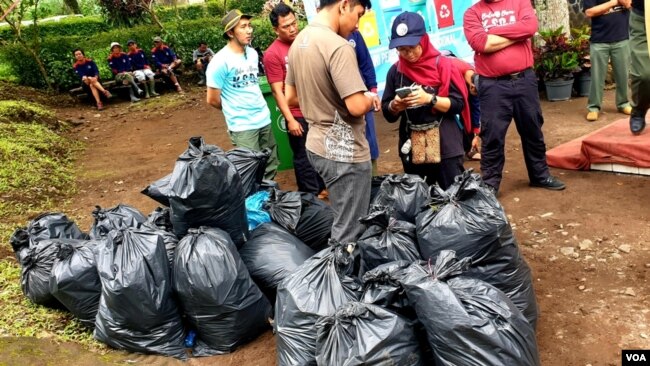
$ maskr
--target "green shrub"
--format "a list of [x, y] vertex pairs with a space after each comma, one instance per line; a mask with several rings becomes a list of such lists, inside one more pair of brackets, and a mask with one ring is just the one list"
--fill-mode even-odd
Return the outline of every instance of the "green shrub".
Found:
[[215, 17], [219, 19], [225, 15], [226, 13], [224, 6], [225, 5], [223, 0], [208, 0], [206, 3], [207, 13], [209, 17]]
[[156, 14], [161, 22], [165, 23], [168, 22], [172, 22], [180, 20], [192, 20], [206, 18], [207, 16], [207, 7], [203, 4], [197, 4], [193, 5], [170, 7], [160, 7], [156, 9]]
[[[72, 17], [63, 19], [57, 22], [44, 22], [38, 24], [39, 32], [40, 36], [46, 39], [51, 37], [72, 36], [76, 35], [89, 37], [101, 32], [109, 31], [112, 28], [98, 16], [90, 17]], [[2, 27], [0, 30], [0, 40], [12, 41], [14, 38], [13, 34], [9, 27]], [[32, 38], [31, 29], [31, 25], [22, 29], [24, 37], [28, 39]]]
[[229, 1], [228, 4], [229, 9], [237, 8], [243, 12], [243, 13], [248, 14], [256, 15], [262, 12], [263, 7], [267, 0], [241, 0], [236, 2], [234, 1]]
[[[72, 51], [79, 46], [84, 49], [86, 56], [92, 58], [96, 63], [99, 69], [101, 79], [106, 80], [112, 79], [112, 74], [106, 61], [108, 56], [110, 43], [116, 41], [125, 44], [128, 39], [134, 39], [149, 57], [153, 38], [159, 34], [175, 51], [188, 67], [192, 64], [191, 56], [200, 41], [204, 41], [216, 52], [225, 45], [220, 24], [213, 17], [196, 20], [172, 22], [168, 23], [164, 34], [160, 34], [159, 29], [151, 25], [143, 25], [131, 28], [117, 28], [110, 31], [84, 36], [47, 37], [40, 44], [40, 55], [44, 62], [52, 83], [58, 91], [65, 91], [79, 85], [79, 80], [71, 67], [74, 62]], [[45, 83], [34, 60], [25, 49], [18, 45], [8, 45], [0, 48], [0, 60], [4, 60], [9, 66], [20, 84], [38, 87], [44, 87]], [[253, 18], [254, 34], [253, 47], [263, 51], [271, 44], [276, 37], [268, 18]]]

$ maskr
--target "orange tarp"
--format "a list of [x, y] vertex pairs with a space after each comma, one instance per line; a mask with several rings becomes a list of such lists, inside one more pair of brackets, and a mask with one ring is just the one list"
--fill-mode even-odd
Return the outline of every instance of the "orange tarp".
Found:
[[600, 129], [547, 151], [547, 159], [549, 166], [565, 169], [578, 170], [589, 170], [591, 164], [618, 164], [646, 168], [650, 168], [650, 126], [639, 136], [632, 135], [629, 129], [629, 118], [624, 118]]

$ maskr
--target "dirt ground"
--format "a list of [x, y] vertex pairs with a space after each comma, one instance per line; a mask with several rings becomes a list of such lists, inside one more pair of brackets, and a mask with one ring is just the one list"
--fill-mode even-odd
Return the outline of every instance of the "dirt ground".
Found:
[[[537, 333], [540, 356], [543, 365], [571, 366], [620, 365], [622, 349], [650, 349], [650, 291], [648, 285], [650, 274], [650, 177], [594, 172], [553, 170], [569, 187], [563, 192], [529, 188], [518, 136], [513, 126], [508, 135], [505, 172], [499, 199], [506, 209], [523, 253], [532, 269], [541, 313]], [[90, 227], [93, 206], [111, 207], [121, 202], [133, 205], [148, 214], [157, 206], [155, 202], [139, 193], [148, 184], [170, 172], [178, 155], [183, 152], [190, 136], [203, 136], [207, 142], [227, 149], [231, 147], [221, 113], [205, 104], [203, 89], [193, 87], [183, 99], [174, 94], [132, 105], [126, 103], [110, 104], [100, 113], [85, 105], [58, 109], [59, 118], [78, 124], [73, 134], [86, 144], [86, 149], [78, 159], [78, 193], [65, 208], [66, 213], [75, 218], [84, 229]], [[564, 102], [543, 102], [547, 148], [551, 148], [624, 117], [616, 112], [612, 91], [606, 91], [604, 112], [599, 121], [590, 124], [584, 120], [586, 97]], [[190, 360], [189, 365], [275, 365], [275, 342], [270, 331], [230, 355]], [[20, 364], [44, 364], [45, 353], [49, 361], [60, 359], [69, 364], [100, 364], [108, 359], [99, 355], [95, 358], [75, 345], [47, 345], [41, 342], [44, 351], [27, 360], [21, 356]], [[401, 173], [401, 168], [396, 149], [397, 124], [388, 124], [379, 113], [376, 119], [381, 155], [379, 162], [379, 173]], [[164, 365], [177, 363], [171, 359], [114, 352], [109, 362]], [[283, 189], [295, 189], [293, 171], [284, 171], [276, 178]], [[19, 361], [6, 349], [6, 340], [0, 348], [0, 363], [12, 363]], [[477, 162], [468, 162], [466, 168], [480, 169]]]

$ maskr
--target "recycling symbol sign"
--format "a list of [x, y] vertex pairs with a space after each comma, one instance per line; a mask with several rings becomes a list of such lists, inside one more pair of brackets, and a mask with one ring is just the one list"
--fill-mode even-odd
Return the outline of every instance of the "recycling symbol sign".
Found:
[[451, 14], [449, 7], [445, 4], [444, 4], [440, 6], [440, 8], [439, 12], [440, 18], [448, 18]]

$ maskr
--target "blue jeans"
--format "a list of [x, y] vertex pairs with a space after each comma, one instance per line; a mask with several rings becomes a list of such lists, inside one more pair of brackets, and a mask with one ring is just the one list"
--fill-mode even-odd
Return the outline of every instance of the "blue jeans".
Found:
[[370, 202], [371, 182], [371, 173], [372, 169], [370, 161], [359, 163], [346, 163], [330, 160], [313, 153], [307, 150], [307, 155], [313, 167], [323, 179], [328, 190], [330, 205], [334, 212], [334, 223], [332, 229], [332, 238], [342, 243], [356, 242], [364, 230], [364, 226], [359, 222], [359, 218], [367, 215]]

